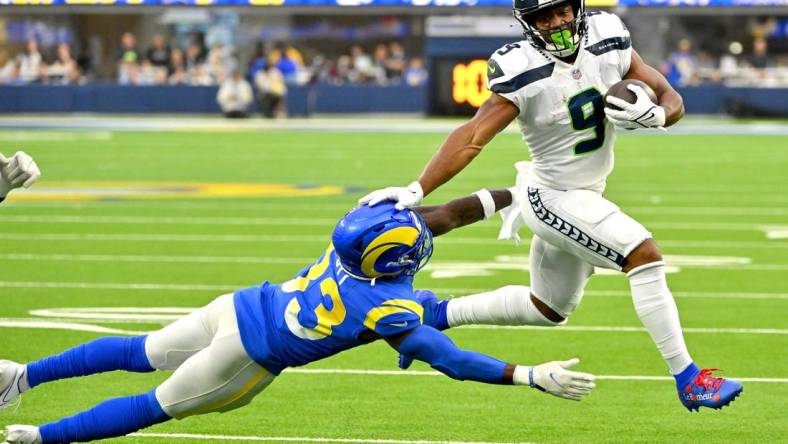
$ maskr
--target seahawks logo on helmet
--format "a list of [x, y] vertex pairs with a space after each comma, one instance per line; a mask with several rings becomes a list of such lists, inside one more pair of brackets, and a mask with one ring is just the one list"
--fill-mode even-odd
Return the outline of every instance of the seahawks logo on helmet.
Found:
[[333, 232], [332, 241], [341, 266], [351, 276], [362, 279], [373, 279], [386, 276], [413, 275], [427, 264], [432, 253], [432, 235], [419, 214], [411, 209], [396, 210], [393, 203], [386, 202], [373, 206], [362, 205], [353, 209], [339, 221]]
[[[513, 0], [513, 15], [523, 28], [525, 37], [538, 48], [548, 52], [557, 57], [568, 57], [576, 52], [586, 32], [586, 17], [584, 0]], [[572, 6], [575, 19], [554, 28], [540, 30], [535, 25], [535, 17], [538, 13], [568, 3]]]

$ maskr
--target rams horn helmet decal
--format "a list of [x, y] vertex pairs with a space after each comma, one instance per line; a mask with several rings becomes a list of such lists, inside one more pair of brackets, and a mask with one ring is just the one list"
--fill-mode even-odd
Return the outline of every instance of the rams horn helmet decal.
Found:
[[393, 203], [385, 202], [374, 206], [363, 205], [353, 209], [340, 220], [333, 232], [332, 241], [343, 269], [356, 278], [371, 279], [387, 276], [406, 275], [413, 275], [427, 263], [432, 253], [432, 235], [419, 214], [411, 209], [396, 210]]

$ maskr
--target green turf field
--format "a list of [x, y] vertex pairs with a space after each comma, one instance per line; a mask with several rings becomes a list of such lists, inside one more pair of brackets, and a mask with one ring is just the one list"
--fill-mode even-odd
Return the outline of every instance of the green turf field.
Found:
[[[743, 395], [727, 409], [689, 414], [679, 403], [671, 380], [622, 378], [667, 376], [665, 365], [635, 315], [624, 276], [603, 275], [592, 278], [585, 299], [566, 328], [533, 330], [464, 328], [449, 332], [459, 345], [523, 364], [580, 356], [582, 370], [601, 375], [596, 391], [581, 403], [560, 400], [526, 388], [492, 386], [410, 374], [284, 373], [246, 409], [167, 423], [145, 431], [169, 436], [137, 436], [110, 441], [120, 443], [167, 443], [232, 442], [227, 438], [175, 437], [171, 434], [230, 435], [263, 441], [392, 443], [439, 442], [788, 442], [785, 405], [788, 394], [788, 192], [786, 136], [672, 136], [654, 135], [619, 137], [616, 164], [606, 195], [651, 229], [675, 271], [668, 277], [680, 310], [689, 348], [699, 365], [723, 368], [728, 376], [768, 379], [746, 382]], [[9, 155], [18, 145], [36, 157], [44, 174], [35, 194], [21, 194], [0, 206], [0, 325], [17, 325], [0, 329], [0, 357], [21, 361], [35, 359], [100, 336], [90, 327], [131, 332], [154, 330], [163, 320], [142, 323], [133, 313], [122, 319], [73, 319], [74, 310], [30, 311], [49, 309], [120, 307], [198, 307], [233, 289], [266, 280], [283, 281], [323, 252], [334, 223], [367, 189], [407, 183], [414, 179], [445, 135], [272, 131], [114, 133], [98, 138], [79, 133], [60, 141], [34, 135], [0, 150]], [[527, 241], [521, 247], [495, 240], [499, 223], [495, 219], [438, 238], [432, 264], [417, 277], [417, 286], [438, 289], [439, 296], [461, 295], [513, 283], [527, 284]], [[114, 373], [45, 385], [25, 395], [21, 407], [0, 412], [0, 425], [45, 423], [86, 408], [105, 398], [148, 391], [168, 375]], [[518, 135], [501, 134], [467, 170], [425, 201], [436, 204], [480, 189], [511, 186], [515, 177], [512, 163], [527, 156]], [[309, 369], [396, 370], [396, 353], [378, 342], [305, 367]], [[189, 190], [192, 183], [225, 183], [297, 185], [289, 188], [261, 187], [278, 197], [223, 197]], [[81, 199], [104, 193], [105, 200], [68, 200], [54, 193], [76, 188]], [[70, 322], [68, 328], [42, 329], [42, 322]], [[122, 196], [141, 187], [149, 192], [144, 198]], [[217, 187], [232, 194], [240, 187]]]

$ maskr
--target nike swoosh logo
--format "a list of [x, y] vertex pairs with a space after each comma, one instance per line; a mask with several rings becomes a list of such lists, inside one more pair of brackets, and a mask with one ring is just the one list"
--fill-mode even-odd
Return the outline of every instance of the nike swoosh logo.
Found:
[[495, 66], [491, 65], [488, 65], [488, 69], [490, 73], [494, 73], [496, 70]]
[[403, 328], [408, 326], [408, 323], [406, 322], [401, 322], [399, 323], [390, 323], [389, 325], [393, 326], [394, 327]]
[[14, 384], [18, 382], [17, 377], [18, 370], [15, 370], [14, 376], [11, 378], [11, 382], [6, 390], [2, 393], [2, 397], [0, 400], [0, 406], [3, 406], [10, 402], [7, 398], [12, 389], [14, 385]]
[[552, 371], [549, 375], [550, 379], [554, 381], [559, 387], [564, 388], [565, 388], [564, 386], [557, 381], [554, 377]]

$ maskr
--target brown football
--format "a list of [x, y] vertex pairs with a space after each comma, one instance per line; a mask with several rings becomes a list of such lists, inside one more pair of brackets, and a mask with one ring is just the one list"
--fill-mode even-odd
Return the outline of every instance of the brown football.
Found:
[[627, 79], [616, 83], [609, 88], [604, 97], [604, 106], [609, 107], [607, 108], [618, 110], [619, 108], [607, 102], [607, 97], [611, 95], [622, 99], [630, 103], [635, 103], [636, 99], [636, 95], [627, 88], [630, 84], [638, 85], [644, 89], [653, 103], [658, 104], [658, 100], [654, 91], [645, 83], [639, 80], [633, 79]]

